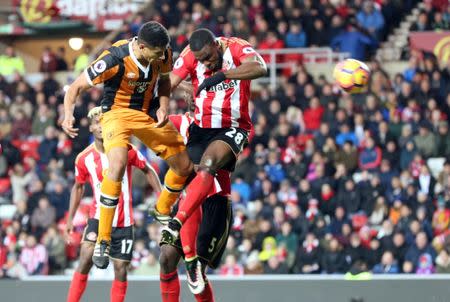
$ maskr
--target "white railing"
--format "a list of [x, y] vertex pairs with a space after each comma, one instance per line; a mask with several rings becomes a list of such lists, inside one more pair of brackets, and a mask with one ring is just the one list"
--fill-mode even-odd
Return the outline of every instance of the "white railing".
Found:
[[294, 67], [297, 62], [287, 61], [277, 62], [277, 57], [285, 55], [301, 55], [303, 64], [333, 64], [351, 56], [349, 53], [339, 53], [333, 52], [331, 48], [327, 47], [319, 47], [315, 48], [296, 48], [274, 49], [261, 49], [256, 51], [267, 59], [267, 55], [270, 61], [266, 62], [269, 72], [268, 77], [259, 79], [257, 82], [266, 84], [269, 83], [271, 90], [275, 90], [277, 86], [277, 71], [285, 68]]

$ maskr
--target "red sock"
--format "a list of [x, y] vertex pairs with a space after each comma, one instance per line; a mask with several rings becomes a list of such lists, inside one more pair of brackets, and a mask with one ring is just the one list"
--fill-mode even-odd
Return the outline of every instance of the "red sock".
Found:
[[[181, 229], [181, 239], [183, 250], [185, 255], [185, 259], [191, 259], [197, 255], [197, 237], [200, 225], [202, 218], [202, 207], [198, 207], [194, 212], [191, 217], [186, 220]], [[182, 200], [181, 205], [183, 201]]]
[[86, 274], [82, 274], [76, 271], [75, 270], [70, 286], [67, 298], [67, 302], [79, 302], [85, 290], [87, 283], [88, 279], [88, 275]]
[[125, 301], [125, 297], [126, 295], [128, 282], [126, 281], [122, 281], [114, 280], [112, 284], [111, 290], [110, 295], [111, 293], [111, 302], [121, 302]]
[[201, 294], [195, 295], [195, 298], [197, 302], [214, 302], [214, 296], [212, 286], [210, 282], [209, 281], [206, 285], [204, 290]]
[[178, 276], [176, 269], [175, 271], [167, 274], [160, 273], [160, 288], [162, 300], [162, 302], [180, 302], [180, 284]]
[[206, 171], [199, 171], [196, 176], [189, 185], [187, 189], [186, 197], [183, 203], [180, 207], [176, 215], [176, 217], [183, 225], [189, 216], [190, 217], [196, 209], [200, 207], [200, 206], [206, 198], [210, 190], [205, 190], [205, 188], [212, 188], [214, 181], [214, 176]]

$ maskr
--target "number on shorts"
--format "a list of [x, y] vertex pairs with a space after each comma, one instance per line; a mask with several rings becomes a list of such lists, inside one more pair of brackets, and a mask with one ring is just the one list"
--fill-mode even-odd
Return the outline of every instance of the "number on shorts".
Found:
[[210, 245], [208, 249], [208, 252], [211, 253], [213, 252], [216, 244], [217, 238], [215, 237], [213, 237], [211, 241]]
[[123, 239], [121, 242], [121, 253], [124, 254], [129, 254], [131, 251], [133, 243], [133, 240], [129, 239]]
[[232, 127], [230, 131], [226, 132], [225, 135], [231, 138], [233, 138], [236, 144], [239, 145], [241, 144], [244, 138], [244, 135], [242, 133], [238, 132], [237, 132], [236, 128]]

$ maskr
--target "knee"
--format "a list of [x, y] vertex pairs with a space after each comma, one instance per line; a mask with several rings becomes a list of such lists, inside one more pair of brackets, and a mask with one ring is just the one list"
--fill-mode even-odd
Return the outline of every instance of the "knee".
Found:
[[160, 269], [163, 274], [167, 274], [173, 272], [177, 267], [177, 256], [170, 252], [171, 251], [167, 248], [163, 248], [167, 246], [168, 245], [162, 246], [160, 255], [159, 260], [160, 265]]
[[109, 161], [108, 174], [109, 177], [113, 180], [118, 181], [122, 179], [127, 163], [127, 157], [117, 157]]
[[190, 159], [187, 155], [187, 153], [186, 152], [186, 156], [182, 156], [177, 162], [175, 165], [171, 166], [172, 170], [177, 174], [181, 176], [187, 176], [191, 175], [194, 171], [194, 165]]
[[213, 175], [215, 175], [218, 169], [219, 169], [218, 162], [218, 161], [214, 156], [210, 155], [204, 155], [202, 158], [198, 168], [198, 171], [205, 171]]
[[79, 265], [77, 271], [82, 274], [84, 274], [84, 275], [89, 273], [92, 266], [93, 265], [91, 257], [80, 257], [80, 260]]
[[115, 279], [123, 282], [127, 280], [127, 263], [125, 262], [116, 262], [115, 264], [114, 262], [114, 267]]

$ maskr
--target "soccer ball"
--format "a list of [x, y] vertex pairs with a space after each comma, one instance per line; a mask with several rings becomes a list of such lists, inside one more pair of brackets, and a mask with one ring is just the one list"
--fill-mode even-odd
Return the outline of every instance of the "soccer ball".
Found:
[[340, 62], [335, 66], [333, 73], [334, 78], [336, 82], [342, 89], [348, 93], [352, 94], [364, 92], [366, 90], [370, 75], [370, 70], [366, 64], [360, 61], [353, 59], [347, 59]]

